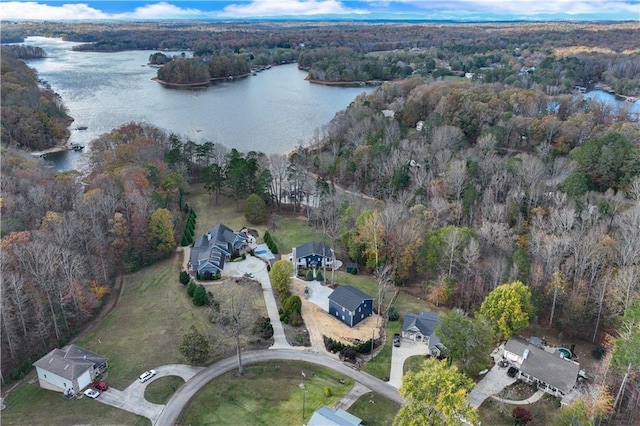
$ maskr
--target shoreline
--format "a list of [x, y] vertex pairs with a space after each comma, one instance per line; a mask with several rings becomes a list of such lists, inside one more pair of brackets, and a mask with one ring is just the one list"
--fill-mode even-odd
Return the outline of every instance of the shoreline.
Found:
[[311, 79], [308, 75], [304, 78], [307, 81], [314, 84], [319, 84], [329, 86], [355, 87], [374, 86], [380, 86], [385, 82], [382, 80], [377, 80], [355, 81], [349, 81], [351, 82], [343, 81], [331, 81]]
[[202, 87], [206, 87], [213, 82], [226, 80], [231, 81], [238, 79], [245, 78], [251, 75], [251, 73], [247, 73], [241, 75], [224, 77], [210, 78], [207, 82], [184, 83], [172, 83], [161, 80], [156, 76], [150, 79], [164, 86], [171, 87], [182, 87], [187, 88]]

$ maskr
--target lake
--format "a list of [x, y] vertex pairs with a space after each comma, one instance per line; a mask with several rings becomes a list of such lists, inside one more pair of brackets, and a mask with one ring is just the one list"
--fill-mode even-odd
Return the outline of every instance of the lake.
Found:
[[[277, 66], [246, 78], [219, 82], [205, 88], [191, 89], [168, 88], [150, 80], [157, 75], [157, 69], [147, 66], [148, 56], [156, 51], [130, 51], [109, 53], [75, 52], [70, 49], [77, 43], [42, 37], [28, 37], [24, 43], [44, 48], [48, 58], [28, 61], [29, 65], [38, 71], [39, 78], [45, 81], [61, 96], [70, 116], [74, 118], [69, 142], [84, 145], [86, 151], [91, 140], [129, 122], [145, 122], [180, 136], [183, 141], [190, 140], [199, 143], [210, 141], [246, 152], [253, 150], [268, 153], [287, 153], [301, 144], [307, 144], [314, 138], [314, 133], [350, 104], [358, 94], [373, 91], [372, 87], [340, 87], [312, 84], [304, 80], [306, 72], [299, 70], [295, 64]], [[87, 152], [61, 152], [47, 155], [57, 170], [87, 169]], [[84, 126], [87, 130], [72, 130]]]

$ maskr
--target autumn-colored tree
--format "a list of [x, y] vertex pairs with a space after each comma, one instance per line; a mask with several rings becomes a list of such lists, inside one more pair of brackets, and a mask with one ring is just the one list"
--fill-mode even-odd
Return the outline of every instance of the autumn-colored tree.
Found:
[[275, 262], [270, 271], [269, 274], [270, 279], [273, 286], [278, 292], [283, 293], [288, 293], [290, 288], [292, 278], [293, 270], [293, 266], [290, 261], [284, 260], [279, 260]]
[[151, 217], [149, 226], [152, 240], [152, 245], [157, 252], [163, 257], [165, 257], [171, 253], [175, 248], [176, 244], [174, 236], [173, 216], [169, 210], [161, 208], [154, 211]]
[[498, 335], [502, 339], [507, 340], [516, 333], [529, 324], [530, 316], [533, 314], [534, 310], [531, 300], [531, 291], [520, 280], [512, 283], [500, 285], [487, 296], [480, 307], [479, 314], [490, 322]]
[[529, 411], [522, 407], [517, 407], [512, 410], [512, 416], [514, 419], [516, 426], [520, 426], [520, 425], [524, 426], [528, 423], [532, 421], [532, 416]]
[[448, 366], [447, 360], [439, 360], [435, 358], [429, 358], [424, 363], [420, 371], [406, 373], [402, 379], [402, 384], [399, 391], [405, 400], [405, 404], [401, 408], [394, 420], [394, 425], [430, 426], [475, 424], [478, 419], [477, 411], [472, 407], [468, 405], [467, 395], [474, 385], [472, 380], [465, 375], [459, 372], [455, 366]]

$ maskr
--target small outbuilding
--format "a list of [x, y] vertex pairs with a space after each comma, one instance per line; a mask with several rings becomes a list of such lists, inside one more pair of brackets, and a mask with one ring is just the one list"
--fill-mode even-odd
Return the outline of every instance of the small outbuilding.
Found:
[[42, 388], [62, 392], [69, 396], [77, 394], [92, 383], [98, 375], [102, 374], [107, 369], [108, 363], [107, 358], [80, 347], [74, 345], [70, 345], [60, 349], [55, 349], [34, 363], [37, 372], [39, 383]]
[[329, 296], [329, 314], [337, 318], [350, 327], [354, 326], [368, 317], [373, 314], [373, 297], [350, 285], [339, 285]]
[[333, 410], [327, 406], [324, 406], [316, 410], [307, 424], [309, 426], [359, 426], [363, 423], [361, 419], [349, 413], [342, 409]]

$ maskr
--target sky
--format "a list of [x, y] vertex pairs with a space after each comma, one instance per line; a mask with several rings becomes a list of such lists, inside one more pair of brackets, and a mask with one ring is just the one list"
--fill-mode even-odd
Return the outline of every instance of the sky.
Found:
[[0, 0], [0, 20], [171, 20], [178, 19], [193, 20], [210, 19], [214, 20], [285, 19], [320, 20], [442, 20], [465, 21], [526, 21], [575, 20], [619, 21], [628, 20], [640, 21], [640, 0], [417, 0], [200, 0], [134, 1], [114, 0], [90, 1], [68, 0], [18, 1]]

